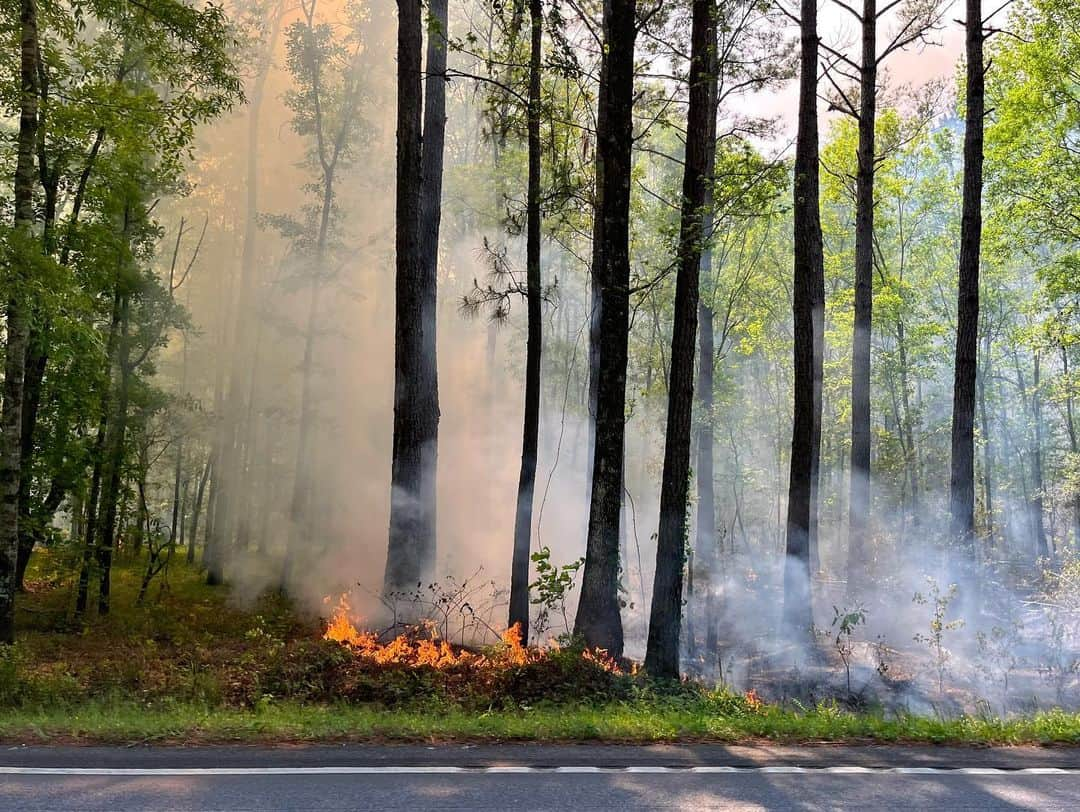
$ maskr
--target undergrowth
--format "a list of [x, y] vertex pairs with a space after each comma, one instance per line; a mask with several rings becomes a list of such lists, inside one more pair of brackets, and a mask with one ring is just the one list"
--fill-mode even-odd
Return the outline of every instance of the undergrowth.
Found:
[[182, 741], [275, 740], [479, 740], [732, 741], [761, 738], [782, 741], [855, 740], [998, 744], [1027, 743], [1080, 744], [1080, 715], [1057, 711], [1004, 720], [991, 717], [928, 718], [869, 709], [855, 713], [836, 704], [771, 706], [752, 695], [709, 689], [695, 682], [656, 683], [571, 647], [536, 653], [507, 642], [467, 654], [460, 651], [437, 667], [378, 660], [322, 636], [321, 620], [302, 616], [279, 597], [268, 596], [247, 611], [230, 605], [225, 590], [207, 588], [196, 571], [178, 567], [168, 590], [143, 607], [133, 605], [140, 572], [139, 562], [122, 563], [115, 572], [113, 614], [78, 625], [71, 616], [71, 584], [50, 578], [48, 554], [43, 553], [20, 604], [18, 643], [0, 654], [0, 737], [7, 740]]

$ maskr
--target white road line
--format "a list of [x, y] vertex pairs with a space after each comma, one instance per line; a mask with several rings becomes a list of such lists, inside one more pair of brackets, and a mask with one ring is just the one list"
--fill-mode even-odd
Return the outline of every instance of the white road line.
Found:
[[541, 767], [504, 765], [481, 767], [442, 766], [363, 766], [176, 768], [112, 768], [0, 766], [0, 775], [143, 776], [237, 776], [270, 775], [315, 776], [328, 775], [383, 775], [406, 774], [424, 775], [459, 774], [520, 774], [543, 773], [576, 774], [652, 774], [661, 773], [732, 774], [749, 773], [772, 774], [802, 774], [817, 773], [841, 775], [891, 774], [915, 776], [934, 775], [1080, 775], [1080, 769], [1043, 767], [1011, 769], [975, 767], [944, 768], [940, 767], [869, 767], [854, 765], [819, 767], [805, 767], [785, 765], [751, 766], [699, 766], [679, 767], [657, 766], [563, 766]]

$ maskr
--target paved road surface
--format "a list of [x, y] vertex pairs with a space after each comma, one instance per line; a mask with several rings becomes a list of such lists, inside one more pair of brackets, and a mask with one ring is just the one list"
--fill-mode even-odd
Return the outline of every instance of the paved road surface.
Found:
[[1080, 809], [1080, 750], [841, 747], [798, 748], [693, 746], [681, 747], [549, 746], [523, 745], [468, 747], [447, 745], [436, 747], [330, 747], [66, 748], [0, 747], [0, 810], [261, 810], [266, 809], [375, 810], [478, 809], [501, 810], [768, 809], [812, 810], [835, 809]]

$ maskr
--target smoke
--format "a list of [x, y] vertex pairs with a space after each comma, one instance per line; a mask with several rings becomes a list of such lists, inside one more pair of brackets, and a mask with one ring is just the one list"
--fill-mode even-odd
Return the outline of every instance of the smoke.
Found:
[[[313, 352], [309, 506], [299, 520], [291, 506], [296, 469], [310, 267], [297, 262], [295, 244], [269, 221], [285, 215], [303, 223], [311, 196], [310, 139], [291, 128], [283, 40], [275, 48], [258, 130], [258, 272], [255, 290], [241, 290], [238, 269], [243, 238], [248, 109], [204, 132], [192, 174], [195, 191], [178, 205], [191, 222], [210, 216], [207, 242], [190, 282], [190, 310], [200, 332], [191, 336], [187, 392], [216, 420], [232, 367], [233, 315], [243, 302], [258, 312], [255, 348], [240, 366], [251, 376], [243, 402], [248, 433], [231, 507], [236, 540], [225, 549], [224, 567], [234, 598], [245, 603], [282, 586], [308, 612], [326, 612], [325, 597], [351, 591], [353, 610], [375, 628], [392, 614], [380, 596], [388, 536], [394, 379], [394, 14], [373, 2], [362, 29], [364, 135], [355, 146], [352, 165], [337, 179], [332, 247], [324, 270]], [[996, 707], [1077, 702], [1076, 616], [1054, 608], [1037, 565], [1029, 504], [1018, 482], [999, 482], [994, 494], [995, 543], [980, 544], [980, 565], [974, 572], [950, 558], [946, 504], [950, 368], [942, 350], [950, 340], [946, 330], [920, 362], [916, 407], [918, 505], [900, 476], [882, 474], [887, 430], [900, 424], [876, 398], [884, 383], [878, 363], [895, 348], [874, 332], [874, 443], [865, 616], [848, 639], [852, 695], [896, 708], [949, 710], [993, 695]], [[850, 327], [840, 305], [829, 313], [821, 479], [820, 571], [813, 579], [817, 644], [781, 636], [784, 524], [790, 430], [789, 257], [773, 229], [763, 225], [748, 242], [771, 240], [765, 250], [718, 251], [718, 263], [752, 261], [757, 275], [749, 283], [718, 269], [717, 302], [736, 289], [749, 315], [736, 312], [717, 347], [715, 429], [718, 573], [713, 585], [721, 649], [713, 662], [705, 652], [706, 586], [699, 578], [687, 600], [684, 665], [689, 673], [768, 697], [818, 699], [848, 695], [833, 612], [859, 609], [846, 598], [849, 403], [841, 380], [850, 361]], [[491, 169], [493, 147], [478, 123], [485, 98], [471, 84], [451, 83], [438, 304], [439, 431], [437, 567], [440, 589], [455, 589], [466, 580], [483, 594], [492, 625], [504, 626], [521, 446], [525, 342], [524, 303], [512, 298], [510, 312], [496, 323], [463, 315], [461, 301], [491, 270], [485, 243], [505, 247], [509, 264], [523, 266], [524, 246], [501, 222], [524, 189], [501, 189]], [[583, 555], [588, 507], [588, 279], [581, 252], [548, 241], [542, 258], [546, 285], [557, 282], [552, 303], [545, 305], [540, 437], [533, 548], [549, 547], [554, 565], [569, 564]], [[666, 312], [653, 304], [671, 292], [661, 283], [651, 299], [635, 300], [628, 408], [621, 584], [627, 656], [643, 658], [655, 555], [670, 325]], [[995, 389], [991, 430], [999, 448], [1022, 446], [1016, 404]], [[520, 145], [502, 145], [503, 174], [520, 164]], [[162, 370], [179, 381], [179, 345], [175, 341]], [[344, 6], [322, 1], [318, 13], [329, 20], [344, 20]], [[938, 608], [946, 659], [931, 641]], [[204, 460], [213, 445], [213, 418], [200, 442]], [[285, 552], [296, 544], [288, 583], [282, 583]], [[668, 250], [640, 239], [634, 256]], [[941, 596], [957, 590], [942, 610], [931, 596], [935, 583]], [[574, 617], [576, 589], [566, 599], [566, 616]], [[559, 618], [548, 634], [563, 632]]]

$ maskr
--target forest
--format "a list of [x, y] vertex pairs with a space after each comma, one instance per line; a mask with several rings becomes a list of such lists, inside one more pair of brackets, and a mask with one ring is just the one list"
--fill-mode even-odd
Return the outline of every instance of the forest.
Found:
[[[295, 701], [313, 709], [353, 703], [352, 716], [437, 698], [469, 736], [476, 708], [520, 709], [648, 704], [682, 713], [674, 729], [721, 736], [704, 715], [760, 736], [796, 717], [839, 726], [835, 735], [877, 735], [896, 720], [995, 720], [993, 737], [1080, 737], [1080, 419], [1080, 4], [1067, 0], [329, 0], [4, 0], [0, 204], [3, 383], [0, 419], [0, 717], [0, 737], [97, 703], [185, 701], [221, 714]], [[1033, 734], [1014, 731], [1035, 718], [1052, 721]]]

